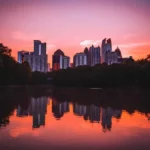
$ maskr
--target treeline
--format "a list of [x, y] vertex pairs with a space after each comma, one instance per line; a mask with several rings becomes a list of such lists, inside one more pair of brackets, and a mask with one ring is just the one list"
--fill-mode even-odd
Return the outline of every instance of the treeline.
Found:
[[85, 66], [74, 68], [70, 68], [66, 70], [60, 70], [56, 72], [52, 72], [51, 75], [53, 80], [52, 81], [54, 85], [72, 86], [91, 87], [109, 87], [128, 86], [150, 86], [150, 61], [147, 59], [150, 57], [146, 57], [148, 58], [142, 60], [136, 61], [129, 61], [123, 64], [117, 64], [109, 65], [103, 64], [97, 65], [93, 67]]

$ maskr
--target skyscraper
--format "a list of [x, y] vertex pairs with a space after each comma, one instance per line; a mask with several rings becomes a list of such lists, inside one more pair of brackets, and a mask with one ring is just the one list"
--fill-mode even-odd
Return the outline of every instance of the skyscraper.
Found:
[[107, 63], [109, 65], [116, 63], [121, 63], [122, 59], [122, 55], [120, 50], [117, 46], [117, 49], [114, 51], [112, 51], [112, 42], [110, 38], [108, 39], [104, 38], [106, 39], [103, 39], [102, 43], [101, 54], [101, 63]]
[[46, 43], [42, 43], [42, 42], [38, 40], [34, 40], [34, 51], [32, 55], [31, 54], [32, 58], [31, 56], [32, 62], [32, 66], [31, 64], [32, 71], [47, 72], [48, 70], [48, 57], [46, 53]]
[[23, 51], [19, 51], [18, 54], [18, 63], [23, 63], [25, 61], [29, 61], [29, 52], [27, 51], [21, 50]]
[[106, 38], [102, 40], [101, 51], [101, 63], [105, 63], [106, 61], [106, 57], [107, 47]]
[[89, 60], [90, 66], [93, 66], [97, 64], [100, 64], [100, 47], [98, 46], [99, 47], [95, 47], [92, 45], [89, 49]]
[[87, 47], [84, 49], [84, 53], [87, 57], [87, 65], [90, 65], [89, 58], [89, 51]]
[[20, 63], [24, 63], [22, 62], [27, 61], [29, 64], [32, 70], [32, 71], [47, 72], [48, 70], [48, 55], [46, 53], [46, 43], [40, 43], [42, 42], [38, 40], [34, 40], [34, 52], [20, 51], [18, 53], [18, 62]]
[[56, 71], [60, 69], [62, 65], [61, 62], [62, 62], [61, 58], [62, 60], [62, 56], [64, 56], [63, 50], [62, 52], [59, 48], [57, 51], [55, 51], [52, 57], [52, 65], [53, 71]]
[[37, 55], [46, 55], [46, 43], [42, 43], [42, 42], [38, 40], [34, 40], [34, 54]]
[[52, 68], [53, 66], [53, 71], [56, 71], [62, 69], [68, 69], [66, 68], [70, 67], [70, 58], [67, 56], [65, 56], [62, 50], [58, 49], [59, 50], [55, 51], [52, 57], [52, 66], [53, 64]]
[[78, 53], [76, 54], [75, 54], [73, 59], [74, 63], [74, 67], [82, 66], [87, 65], [87, 55], [84, 53]]
[[107, 51], [112, 52], [112, 44], [111, 39], [108, 39], [106, 44], [107, 44], [106, 48], [107, 46]]

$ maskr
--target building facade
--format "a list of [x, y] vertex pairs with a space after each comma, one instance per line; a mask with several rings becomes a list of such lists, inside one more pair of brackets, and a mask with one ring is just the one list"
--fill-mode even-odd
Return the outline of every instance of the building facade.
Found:
[[116, 51], [107, 51], [106, 54], [106, 62], [108, 65], [121, 63], [122, 61], [122, 55], [120, 50], [118, 47], [114, 50]]
[[116, 51], [112, 51], [112, 43], [111, 39], [105, 39], [107, 38], [103, 39], [102, 43], [101, 52], [101, 63], [105, 63], [109, 65], [117, 63], [121, 63], [122, 57], [122, 55], [120, 49], [118, 47], [114, 50]]
[[106, 38], [102, 40], [101, 51], [101, 63], [106, 63], [106, 57], [107, 47], [106, 42]]
[[87, 55], [84, 53], [78, 53], [76, 54], [75, 55], [73, 59], [74, 64], [74, 68], [75, 67], [87, 65]]
[[[111, 39], [107, 39], [106, 38], [102, 40], [102, 45], [101, 45], [101, 63], [107, 63], [108, 58], [107, 58], [107, 54], [108, 52], [112, 52], [112, 42], [111, 42]], [[112, 55], [110, 53], [108, 55]], [[112, 54], [113, 55], [113, 54]]]
[[24, 63], [22, 62], [26, 61], [28, 62], [30, 66], [32, 71], [47, 72], [48, 70], [48, 55], [46, 53], [46, 43], [40, 43], [42, 42], [38, 40], [34, 40], [34, 52], [20, 51], [18, 53], [18, 62], [20, 63]]
[[42, 42], [38, 40], [34, 40], [34, 51], [31, 55], [31, 59], [32, 65], [31, 64], [32, 71], [47, 72], [48, 70], [48, 57], [46, 53], [46, 43], [42, 43]]
[[118, 59], [117, 54], [116, 52], [108, 52], [110, 51], [106, 52], [106, 63], [109, 65], [113, 64], [117, 64], [118, 63]]
[[66, 56], [63, 56], [62, 61], [62, 69], [66, 69], [70, 67], [70, 57]]
[[62, 69], [66, 69], [70, 67], [70, 57], [64, 55], [63, 51], [59, 49], [56, 51], [55, 51], [52, 57], [52, 65], [53, 71], [56, 71]]
[[92, 45], [89, 49], [89, 62], [90, 66], [95, 66], [96, 64], [100, 64], [100, 47], [98, 46], [99, 47], [95, 47]]
[[89, 55], [89, 51], [87, 47], [84, 49], [84, 53], [87, 57], [87, 65], [91, 65], [90, 64], [89, 56], [90, 57]]

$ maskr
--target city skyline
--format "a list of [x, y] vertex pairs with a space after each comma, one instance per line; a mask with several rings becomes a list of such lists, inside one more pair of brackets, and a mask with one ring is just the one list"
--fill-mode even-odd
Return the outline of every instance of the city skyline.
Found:
[[64, 52], [60, 49], [56, 50], [52, 56], [52, 63], [51, 67], [52, 67], [50, 70], [50, 63], [48, 63], [48, 55], [46, 54], [47, 50], [47, 44], [45, 43], [43, 43], [39, 40], [35, 40], [33, 41], [34, 47], [34, 52], [24, 51], [25, 50], [19, 51], [18, 52], [18, 63], [22, 63], [26, 61], [28, 62], [32, 71], [47, 72], [51, 70], [52, 71], [57, 71], [61, 69], [66, 69], [71, 67], [74, 68], [80, 66], [90, 66], [92, 67], [99, 64], [103, 64], [104, 63], [108, 65], [125, 63], [126, 61], [131, 59], [134, 61], [131, 56], [126, 57], [122, 57], [122, 53], [119, 47], [117, 45], [117, 47], [114, 51], [112, 48], [112, 42], [111, 38], [106, 38], [102, 40], [102, 45], [100, 46], [102, 47], [93, 45], [89, 47], [84, 47], [86, 48], [82, 52], [74, 54], [73, 58], [73, 62], [70, 62], [70, 56], [66, 56]]
[[66, 0], [52, 0], [48, 1], [48, 0], [41, 1], [41, 0], [29, 2], [28, 0], [24, 1], [15, 0], [11, 1], [6, 1], [0, 0], [0, 7], [1, 11], [0, 15], [0, 19], [4, 21], [1, 22], [0, 37], [0, 41], [12, 49], [12, 55], [17, 59], [17, 52], [21, 50], [33, 51], [33, 46], [32, 41], [35, 39], [39, 39], [47, 43], [47, 48], [49, 57], [49, 61], [52, 65], [52, 58], [50, 57], [58, 48], [64, 51], [66, 55], [71, 57], [71, 62], [73, 61], [73, 57], [75, 53], [81, 52], [87, 46], [91, 46], [92, 44], [101, 46], [101, 41], [106, 37], [111, 37], [113, 40], [113, 51], [118, 45], [121, 50], [124, 57], [132, 55], [135, 59], [146, 57], [147, 54], [149, 54], [150, 46], [150, 32], [149, 28], [150, 24], [150, 20], [149, 16], [150, 10], [150, 0], [136, 0], [128, 1], [118, 0], [114, 2], [113, 0], [95, 0], [91, 1], [87, 0], [74, 0], [70, 1]]

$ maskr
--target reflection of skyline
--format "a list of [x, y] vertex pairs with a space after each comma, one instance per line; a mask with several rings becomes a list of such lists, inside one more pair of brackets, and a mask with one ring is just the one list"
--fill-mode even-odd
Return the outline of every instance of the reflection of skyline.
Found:
[[87, 106], [85, 105], [80, 105], [76, 103], [77, 104], [73, 104], [73, 110], [74, 114], [75, 114], [79, 116], [83, 116], [84, 118], [84, 120], [91, 120], [89, 121], [93, 123], [94, 122], [99, 122], [100, 120], [100, 108], [94, 105]]
[[47, 97], [43, 97], [35, 98], [32, 97], [30, 101], [30, 105], [29, 105], [28, 109], [24, 110], [19, 106], [18, 105], [17, 112], [17, 116], [20, 117], [24, 117], [30, 115], [33, 117], [33, 123], [32, 127], [34, 128], [38, 128], [42, 125], [45, 125], [45, 116], [47, 112], [48, 97], [47, 99]]
[[33, 98], [31, 99], [30, 112], [33, 117], [33, 128], [38, 128], [42, 125], [45, 125], [45, 115], [47, 112], [47, 99], [46, 97], [42, 97], [40, 98]]
[[112, 125], [112, 117], [114, 117], [118, 119], [120, 119], [122, 112], [122, 110], [118, 110], [110, 108], [111, 107], [105, 108], [101, 108], [100, 110], [100, 107], [93, 105], [86, 106], [84, 105], [74, 104], [73, 107], [73, 111], [75, 115], [82, 116], [84, 117], [84, 120], [88, 120], [92, 123], [99, 123], [100, 121], [100, 113], [102, 118], [101, 120], [101, 124], [104, 132], [106, 132], [108, 129], [110, 132]]
[[[70, 112], [70, 105], [72, 109], [73, 107], [73, 113], [74, 115], [82, 117], [85, 121], [89, 121], [89, 123], [99, 123], [99, 125], [101, 125], [103, 133], [104, 132], [111, 131], [112, 127], [112, 119], [116, 117], [117, 121], [121, 119], [122, 114], [122, 110], [120, 109], [114, 109], [110, 107], [101, 107], [93, 104], [91, 105], [82, 105], [77, 103], [73, 103], [72, 106], [71, 106], [69, 102], [65, 101], [61, 102], [57, 100], [54, 98], [51, 100], [50, 99], [46, 97], [34, 98], [32, 97], [30, 100], [30, 104], [26, 110], [23, 110], [19, 104], [16, 112], [18, 117], [21, 117], [32, 116], [32, 120], [33, 122], [32, 127], [34, 128], [38, 128], [45, 125], [46, 116], [47, 112], [47, 105], [49, 105], [50, 104], [51, 109], [52, 107], [51, 112], [53, 113], [53, 117], [54, 117], [58, 120], [63, 117], [65, 113]], [[150, 115], [149, 113], [145, 113], [145, 115], [148, 119], [149, 120], [150, 119]]]
[[[89, 120], [91, 124], [92, 123], [101, 123], [103, 131], [106, 132], [107, 130], [110, 131], [112, 127], [112, 117], [119, 119], [121, 118], [122, 110], [112, 109], [111, 107], [105, 108], [101, 108], [93, 104], [91, 105], [82, 105], [75, 103], [73, 105], [73, 113], [78, 116], [83, 116], [84, 121], [85, 120]], [[45, 125], [45, 116], [47, 112], [47, 106], [49, 102], [48, 98], [44, 97], [36, 98], [33, 98], [32, 96], [30, 104], [27, 110], [23, 110], [19, 105], [17, 111], [17, 116], [20, 117], [22, 117], [30, 115], [33, 117], [33, 128], [38, 128], [42, 125]], [[52, 103], [52, 110], [53, 116], [57, 119], [59, 119], [63, 117], [64, 113], [69, 112], [69, 102], [66, 101], [62, 102], [57, 101], [55, 98], [53, 98]]]
[[112, 117], [114, 117], [118, 119], [120, 119], [122, 112], [122, 110], [115, 110], [109, 107], [107, 108], [102, 108], [102, 123], [101, 123], [103, 128], [103, 132], [106, 132], [107, 130], [110, 131], [112, 127]]
[[61, 119], [59, 118], [63, 117], [64, 113], [69, 112], [69, 103], [66, 101], [61, 103], [56, 100], [53, 98], [52, 103], [52, 110], [53, 114], [56, 119]]

